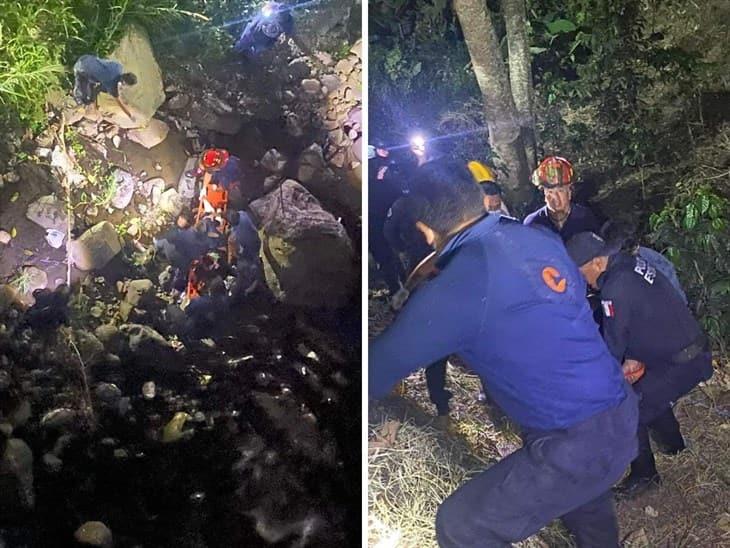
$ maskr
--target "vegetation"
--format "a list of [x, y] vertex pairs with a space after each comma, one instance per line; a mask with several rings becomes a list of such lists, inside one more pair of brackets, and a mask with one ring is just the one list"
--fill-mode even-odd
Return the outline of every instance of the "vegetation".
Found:
[[102, 56], [110, 53], [129, 23], [138, 23], [154, 31], [156, 36], [170, 36], [158, 44], [161, 48], [179, 46], [184, 40], [194, 52], [216, 50], [225, 36], [218, 27], [242, 21], [242, 13], [256, 3], [240, 0], [18, 0], [4, 3], [0, 18], [0, 103], [4, 125], [19, 121], [25, 126], [38, 131], [45, 123], [44, 109], [48, 92], [57, 88], [69, 86], [72, 67], [77, 57], [88, 52]]

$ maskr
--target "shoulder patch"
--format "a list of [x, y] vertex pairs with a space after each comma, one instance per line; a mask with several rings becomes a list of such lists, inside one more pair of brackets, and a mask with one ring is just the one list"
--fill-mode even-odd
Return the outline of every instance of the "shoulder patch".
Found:
[[615, 311], [614, 306], [612, 300], [602, 300], [601, 302], [603, 310], [605, 317], [610, 318], [615, 317]]

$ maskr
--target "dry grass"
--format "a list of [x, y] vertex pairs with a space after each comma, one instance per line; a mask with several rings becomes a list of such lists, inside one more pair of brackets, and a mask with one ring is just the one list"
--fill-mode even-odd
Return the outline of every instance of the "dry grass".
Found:
[[[462, 368], [452, 359], [447, 369], [447, 387], [454, 395], [451, 404], [452, 425], [448, 432], [407, 422], [400, 429], [392, 447], [369, 454], [369, 546], [380, 548], [436, 547], [434, 539], [434, 517], [439, 503], [469, 476], [519, 448], [521, 442], [513, 427], [499, 419], [492, 409], [477, 400], [481, 388], [479, 379]], [[730, 548], [730, 365], [716, 363], [716, 373], [712, 379], [679, 402], [675, 411], [691, 448], [674, 458], [657, 454], [657, 465], [664, 482], [661, 487], [632, 501], [619, 503], [617, 508], [624, 548]], [[562, 548], [575, 546], [560, 522], [555, 522], [537, 535], [517, 545], [523, 548]], [[406, 397], [427, 413], [435, 416], [435, 409], [428, 397], [423, 372], [417, 372], [406, 379]], [[382, 300], [370, 299], [370, 325], [373, 332], [379, 332], [389, 317]], [[371, 435], [383, 420], [371, 425]]]

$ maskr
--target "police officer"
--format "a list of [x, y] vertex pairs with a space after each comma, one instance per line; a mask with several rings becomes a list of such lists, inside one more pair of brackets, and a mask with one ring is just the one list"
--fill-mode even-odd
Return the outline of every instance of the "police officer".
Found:
[[[555, 518], [561, 517], [581, 547], [618, 546], [618, 531], [610, 488], [636, 454], [637, 401], [595, 327], [585, 297], [585, 284], [560, 241], [545, 232], [523, 227], [519, 222], [485, 212], [478, 187], [463, 164], [441, 160], [422, 165], [412, 183], [410, 203], [417, 228], [438, 254], [437, 273], [414, 290], [393, 324], [370, 344], [369, 387], [371, 397], [383, 397], [401, 377], [448, 354], [457, 353], [483, 380], [492, 398], [522, 431], [524, 446], [466, 483], [443, 501], [436, 518], [436, 534], [440, 547], [506, 546], [532, 535]], [[525, 333], [533, 338], [525, 345]]]
[[684, 303], [687, 304], [687, 298], [679, 280], [675, 269], [670, 260], [660, 253], [650, 248], [640, 245], [635, 235], [635, 228], [628, 223], [614, 220], [609, 220], [601, 228], [600, 236], [610, 245], [617, 246], [631, 255], [639, 256], [653, 266], [664, 275], [680, 295]]
[[542, 226], [558, 234], [565, 242], [579, 232], [588, 231], [598, 232], [601, 226], [597, 218], [589, 208], [572, 202], [572, 186], [574, 182], [574, 173], [572, 165], [568, 160], [560, 157], [551, 156], [544, 159], [532, 174], [532, 182], [543, 192], [546, 205], [526, 217], [524, 221], [524, 225]]
[[573, 237], [567, 244], [568, 252], [590, 285], [599, 290], [604, 317], [602, 323], [603, 335], [612, 354], [624, 367], [627, 377], [632, 373], [636, 392], [640, 395], [639, 444], [639, 456], [631, 463], [631, 474], [618, 486], [618, 491], [627, 496], [632, 496], [660, 482], [649, 440], [651, 434], [667, 454], [677, 454], [686, 447], [671, 405], [701, 382], [710, 378], [712, 374], [711, 352], [705, 335], [679, 294], [664, 275], [642, 257], [618, 252], [616, 244], [608, 244], [595, 233], [584, 232]]
[[233, 49], [247, 56], [256, 56], [273, 47], [281, 35], [292, 35], [294, 30], [294, 21], [289, 9], [282, 4], [275, 2], [267, 2], [259, 13], [247, 24]]

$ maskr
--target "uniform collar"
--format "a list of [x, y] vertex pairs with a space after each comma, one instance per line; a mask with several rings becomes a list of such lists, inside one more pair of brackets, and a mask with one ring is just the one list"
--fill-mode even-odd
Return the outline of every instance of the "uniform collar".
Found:
[[451, 237], [451, 238], [439, 253], [438, 263], [441, 265], [445, 264], [454, 253], [461, 247], [468, 242], [492, 230], [500, 222], [501, 214], [486, 214], [467, 226]]

